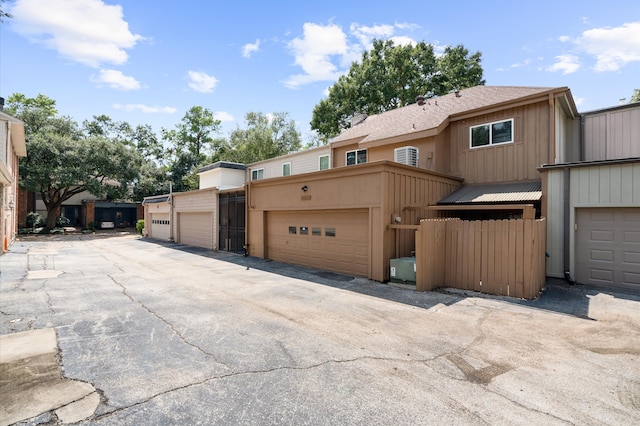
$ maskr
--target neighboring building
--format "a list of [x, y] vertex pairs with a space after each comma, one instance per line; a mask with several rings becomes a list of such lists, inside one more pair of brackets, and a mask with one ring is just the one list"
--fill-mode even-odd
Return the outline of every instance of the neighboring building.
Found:
[[[9, 246], [16, 236], [18, 227], [18, 205], [19, 157], [26, 157], [26, 148], [24, 128], [23, 122], [3, 112], [0, 107], [0, 254], [6, 252]], [[0, 106], [4, 105], [4, 99], [0, 99]]]
[[174, 193], [145, 198], [143, 202], [146, 235], [152, 238], [215, 250], [239, 252], [245, 248], [245, 197], [244, 186], [246, 165], [228, 162], [218, 162], [198, 170], [200, 185], [198, 190]]
[[[108, 222], [119, 228], [135, 226], [137, 220], [143, 218], [143, 210], [140, 203], [128, 202], [116, 202], [103, 200], [87, 191], [83, 191], [64, 201], [60, 210], [60, 215], [68, 219], [70, 226], [89, 228], [92, 223], [97, 228], [101, 228], [101, 223]], [[48, 214], [46, 206], [39, 193], [30, 192], [20, 188], [19, 192], [20, 204], [20, 227], [26, 227], [26, 217], [29, 212], [37, 212], [43, 220], [46, 220]]]
[[640, 102], [585, 113], [580, 116], [580, 130], [582, 135], [578, 158], [570, 158], [556, 164], [544, 164], [541, 169], [546, 196], [546, 211], [549, 219], [547, 233], [549, 260], [547, 266], [547, 275], [557, 277], [567, 276], [581, 283], [628, 288], [640, 290]]
[[250, 164], [247, 167], [247, 175], [246, 180], [257, 180], [278, 177], [293, 175], [325, 170], [332, 168], [331, 157], [331, 145], [325, 145], [316, 148], [300, 151], [286, 155]]

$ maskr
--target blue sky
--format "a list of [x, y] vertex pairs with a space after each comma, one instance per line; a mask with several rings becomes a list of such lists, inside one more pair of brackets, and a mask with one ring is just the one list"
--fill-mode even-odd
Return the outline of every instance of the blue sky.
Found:
[[372, 38], [392, 38], [399, 43], [426, 41], [441, 51], [444, 46], [462, 44], [472, 52], [480, 51], [487, 85], [569, 87], [581, 112], [617, 105], [621, 98], [629, 99], [635, 88], [640, 88], [640, 1], [468, 1], [448, 2], [423, 0], [367, 1], [240, 1], [186, 0], [182, 2], [159, 0], [7, 0], [1, 7], [15, 16], [0, 23], [0, 95], [6, 98], [16, 91], [34, 98], [39, 92], [56, 100], [59, 112], [80, 122], [100, 113], [135, 124], [151, 124], [155, 130], [174, 127], [189, 108], [197, 104], [212, 110], [222, 122], [221, 137], [243, 124], [245, 112], [288, 112], [306, 141], [310, 136], [309, 124], [314, 106], [326, 95], [327, 88], [371, 45]]

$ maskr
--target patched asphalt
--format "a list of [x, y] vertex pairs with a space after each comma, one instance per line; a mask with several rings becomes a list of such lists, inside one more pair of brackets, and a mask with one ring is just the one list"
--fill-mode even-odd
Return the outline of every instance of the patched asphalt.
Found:
[[[408, 286], [397, 286], [291, 265], [143, 239], [124, 231], [101, 234], [20, 238], [0, 260], [0, 372], [0, 425], [24, 420], [29, 424], [49, 423], [116, 424], [354, 424], [639, 424], [640, 412], [640, 295], [630, 291], [614, 291], [551, 280], [540, 297], [533, 302], [446, 289], [418, 294]], [[23, 389], [24, 379], [38, 395], [52, 394], [44, 404], [26, 403], [30, 397], [14, 398]], [[45, 345], [22, 343], [13, 347], [6, 342], [24, 337]], [[62, 383], [74, 390], [50, 392]]]

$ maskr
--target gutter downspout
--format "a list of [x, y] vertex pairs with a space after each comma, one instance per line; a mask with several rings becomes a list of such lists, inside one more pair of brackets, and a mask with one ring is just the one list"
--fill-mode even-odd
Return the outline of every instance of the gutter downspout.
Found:
[[564, 167], [563, 170], [563, 261], [564, 277], [567, 282], [572, 285], [576, 283], [571, 276], [570, 259], [570, 234], [572, 230], [570, 228], [570, 179], [571, 171], [569, 167]]
[[170, 236], [169, 240], [170, 242], [174, 242], [174, 235], [173, 229], [175, 222], [173, 215], [173, 207], [172, 186], [172, 182], [169, 182], [170, 188], [170, 195], [169, 199], [170, 203]]

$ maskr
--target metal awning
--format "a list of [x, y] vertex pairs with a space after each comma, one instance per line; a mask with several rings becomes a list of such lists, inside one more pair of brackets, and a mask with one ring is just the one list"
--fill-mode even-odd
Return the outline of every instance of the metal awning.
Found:
[[476, 185], [465, 185], [438, 201], [438, 205], [478, 204], [515, 203], [531, 202], [540, 200], [542, 196], [542, 189], [541, 182], [524, 182], [522, 183], [480, 184]]

